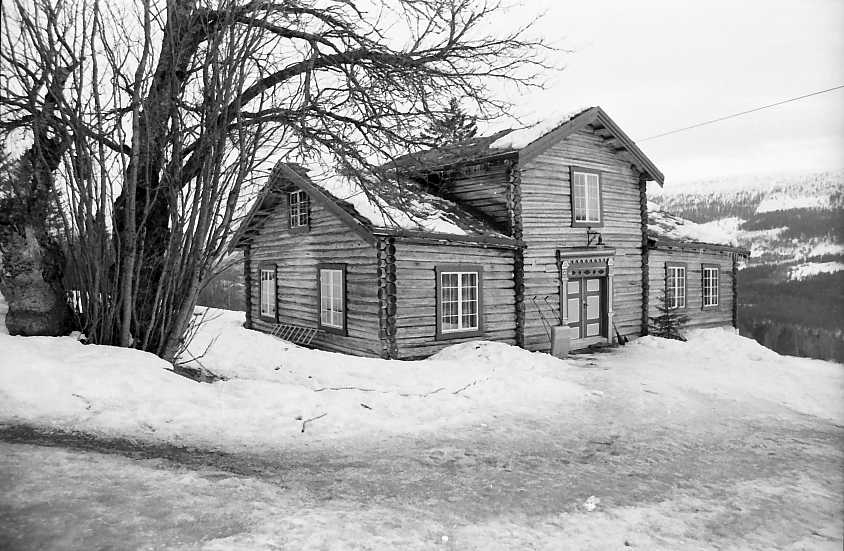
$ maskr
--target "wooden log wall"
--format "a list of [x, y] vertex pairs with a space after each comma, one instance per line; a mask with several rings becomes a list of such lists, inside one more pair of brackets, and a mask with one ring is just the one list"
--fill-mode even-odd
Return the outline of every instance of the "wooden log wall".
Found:
[[[650, 292], [649, 297], [650, 311], [648, 316], [659, 316], [657, 307], [660, 303], [660, 296], [665, 289], [666, 262], [686, 264], [687, 281], [686, 308], [681, 312], [689, 317], [686, 328], [701, 328], [733, 325], [734, 292], [733, 253], [702, 249], [678, 248], [670, 249], [652, 248], [649, 253]], [[719, 268], [719, 303], [717, 307], [703, 308], [702, 285], [702, 264], [716, 264]]]
[[[417, 242], [409, 240], [397, 240], [395, 250], [397, 306], [396, 326], [396, 338], [398, 358], [411, 358], [427, 356], [447, 346], [470, 340], [491, 340], [516, 344], [515, 326], [514, 251], [510, 249], [485, 248], [478, 246]], [[435, 266], [443, 264], [477, 264], [483, 266], [483, 311], [484, 335], [436, 341], [437, 292]]]
[[[614, 321], [621, 334], [631, 337], [640, 336], [642, 329], [643, 310], [642, 277], [642, 218], [639, 171], [615, 152], [591, 126], [587, 126], [532, 159], [521, 162], [521, 216], [526, 247], [524, 259], [525, 295], [528, 300], [535, 295], [543, 306], [545, 296], [559, 312], [559, 284], [555, 256], [556, 249], [564, 247], [584, 247], [587, 243], [586, 228], [572, 228], [570, 166], [577, 166], [601, 172], [603, 227], [593, 228], [602, 233], [604, 245], [615, 249], [614, 272]], [[551, 345], [537, 309], [527, 306], [525, 312], [525, 347], [531, 350], [548, 350]], [[552, 311], [548, 307], [546, 316]]]
[[[525, 347], [525, 333], [524, 329], [525, 317], [524, 255], [524, 246], [520, 246], [514, 253], [515, 310], [516, 314], [516, 344], [521, 347]], [[523, 229], [521, 215], [521, 173], [517, 163], [508, 165], [508, 208], [510, 212], [510, 224], [512, 236], [521, 243], [523, 239]]]
[[319, 319], [317, 263], [347, 263], [346, 302], [347, 336], [321, 331], [312, 343], [314, 347], [360, 355], [380, 356], [382, 352], [379, 336], [378, 269], [376, 248], [350, 229], [346, 224], [320, 204], [311, 200], [310, 232], [292, 233], [288, 230], [287, 195], [267, 219], [251, 243], [251, 276], [255, 284], [251, 285], [251, 314], [254, 328], [266, 332], [272, 329], [273, 323], [260, 318], [260, 264], [265, 263], [276, 263], [278, 322], [316, 327]]
[[649, 331], [649, 304], [650, 284], [649, 263], [648, 230], [647, 191], [647, 183], [643, 175], [640, 178], [640, 200], [642, 251], [642, 294], [643, 298], [642, 315], [642, 326], [641, 335], [647, 335]]
[[467, 165], [444, 172], [443, 177], [447, 182], [446, 189], [448, 197], [484, 215], [501, 230], [512, 235], [511, 222], [511, 210], [508, 206], [508, 179], [509, 159], [496, 159], [475, 164]]
[[396, 288], [395, 239], [391, 237], [382, 237], [377, 241], [378, 259], [378, 296], [380, 329], [379, 336], [381, 343], [381, 356], [386, 359], [394, 359], [398, 357], [396, 338], [396, 329], [397, 299]]

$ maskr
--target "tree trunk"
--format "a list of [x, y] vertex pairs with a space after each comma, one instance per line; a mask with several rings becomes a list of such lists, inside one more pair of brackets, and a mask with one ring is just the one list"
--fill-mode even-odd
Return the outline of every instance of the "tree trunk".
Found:
[[16, 168], [10, 172], [12, 195], [0, 202], [0, 291], [4, 296], [9, 308], [4, 322], [11, 335], [37, 335], [56, 336], [66, 334], [73, 325], [73, 316], [68, 304], [63, 280], [65, 259], [61, 246], [50, 234], [49, 217], [55, 205], [56, 193], [52, 177], [69, 145], [68, 135], [61, 133], [56, 135], [50, 124], [65, 83], [74, 66], [63, 69], [56, 69], [41, 112], [33, 121], [34, 144], [21, 158]]
[[3, 232], [2, 276], [0, 280], [0, 291], [9, 305], [5, 321], [9, 334], [29, 336], [41, 335], [52, 336], [65, 335], [73, 326], [72, 314], [67, 302], [62, 277], [65, 259], [60, 247], [51, 240], [37, 237], [40, 230], [27, 224], [22, 235], [16, 232]]
[[[196, 0], [167, 0], [167, 22], [163, 30], [162, 49], [134, 129], [132, 157], [126, 177], [132, 179], [131, 185], [126, 185], [116, 201], [114, 223], [124, 249], [119, 253], [125, 263], [130, 255], [134, 260], [122, 268], [121, 278], [132, 277], [132, 283], [123, 290], [131, 289], [131, 297], [122, 297], [131, 304], [131, 332], [136, 337], [155, 332], [157, 322], [154, 318], [156, 293], [164, 268], [163, 264], [170, 237], [171, 210], [170, 195], [174, 183], [169, 179], [161, 180], [171, 123], [175, 114], [180, 92], [188, 75], [187, 68], [204, 36], [199, 20], [194, 19]], [[127, 222], [125, 209], [134, 210], [134, 229]], [[156, 339], [145, 346], [145, 350], [156, 350], [162, 343]], [[133, 202], [127, 194], [133, 194]]]
[[63, 280], [65, 258], [59, 243], [50, 236], [47, 219], [54, 199], [52, 176], [66, 148], [66, 142], [57, 138], [46, 138], [42, 136], [22, 158], [17, 169], [12, 172], [15, 194], [0, 205], [0, 289], [9, 306], [5, 322], [10, 334], [32, 336], [36, 335], [55, 336], [66, 334], [72, 326], [73, 316], [68, 304]]

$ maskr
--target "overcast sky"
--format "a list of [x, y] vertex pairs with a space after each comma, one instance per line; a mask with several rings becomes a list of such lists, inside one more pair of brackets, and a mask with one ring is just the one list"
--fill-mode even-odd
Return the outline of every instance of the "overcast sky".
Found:
[[[637, 142], [649, 136], [785, 99], [844, 84], [844, 0], [679, 1], [524, 0], [524, 8], [517, 8], [518, 16], [548, 10], [537, 30], [559, 46], [576, 51], [560, 58], [566, 65], [565, 71], [551, 76], [548, 89], [517, 100], [520, 114], [532, 119], [598, 104]], [[826, 170], [844, 167], [844, 89], [693, 130], [640, 143], [643, 150], [663, 170], [670, 185], [724, 175]]]

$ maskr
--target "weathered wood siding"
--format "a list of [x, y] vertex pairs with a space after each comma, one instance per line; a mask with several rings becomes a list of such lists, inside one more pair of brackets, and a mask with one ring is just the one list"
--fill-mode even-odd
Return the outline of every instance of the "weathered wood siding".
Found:
[[450, 171], [444, 175], [447, 180], [446, 189], [450, 198], [484, 215], [498, 227], [502, 232], [509, 232], [508, 185], [508, 168], [503, 159], [498, 159], [492, 161], [469, 165]]
[[[631, 337], [640, 336], [642, 328], [642, 220], [640, 208], [640, 174], [629, 162], [614, 152], [588, 125], [530, 160], [521, 161], [521, 215], [525, 252], [525, 347], [531, 350], [549, 350], [550, 342], [539, 315], [531, 300], [534, 295], [543, 308], [545, 296], [559, 312], [558, 280], [555, 255], [556, 249], [564, 247], [584, 247], [587, 243], [586, 228], [572, 228], [570, 166], [576, 166], [601, 172], [603, 227], [594, 228], [602, 233], [604, 245], [615, 249], [614, 266], [614, 321], [620, 332]], [[549, 309], [545, 309], [545, 316], [553, 315]]]
[[[515, 303], [513, 261], [513, 250], [461, 245], [411, 242], [397, 239], [395, 245], [397, 312], [396, 340], [399, 358], [410, 358], [430, 355], [447, 346], [471, 340], [492, 340], [515, 344]], [[483, 299], [482, 310], [484, 335], [442, 340], [436, 340], [437, 285], [435, 267], [443, 264], [477, 264], [483, 267]]]
[[377, 294], [377, 259], [375, 247], [364, 240], [335, 215], [311, 199], [310, 231], [302, 233], [291, 233], [288, 227], [287, 195], [267, 219], [252, 243], [250, 262], [252, 278], [251, 293], [251, 317], [253, 328], [266, 332], [271, 330], [273, 323], [262, 319], [260, 313], [260, 267], [262, 263], [276, 263], [276, 272], [278, 318], [280, 323], [289, 323], [314, 327], [319, 320], [317, 263], [345, 263], [347, 267], [346, 299], [348, 336], [322, 332], [312, 342], [315, 347], [361, 355], [379, 355], [381, 351]]
[[[661, 303], [660, 298], [666, 287], [666, 263], [677, 263], [686, 265], [687, 282], [686, 308], [680, 311], [689, 317], [686, 328], [698, 328], [722, 326], [731, 326], [734, 296], [733, 288], [732, 258], [730, 253], [709, 250], [669, 249], [650, 249], [649, 254], [649, 273], [650, 283], [649, 316], [659, 316], [657, 308]], [[702, 264], [716, 264], [719, 268], [719, 303], [717, 307], [703, 308], [702, 283]]]

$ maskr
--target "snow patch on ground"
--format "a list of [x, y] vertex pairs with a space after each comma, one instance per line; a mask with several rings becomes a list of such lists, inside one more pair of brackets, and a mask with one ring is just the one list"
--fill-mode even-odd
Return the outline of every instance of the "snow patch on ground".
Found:
[[[627, 375], [653, 389], [659, 389], [667, 395], [674, 389], [702, 392], [725, 399], [743, 401], [763, 400], [782, 405], [798, 412], [823, 418], [841, 424], [844, 420], [844, 365], [832, 362], [780, 355], [751, 339], [739, 336], [733, 328], [713, 328], [689, 331], [687, 343], [649, 336], [640, 338], [626, 347], [623, 354], [609, 356], [607, 363], [625, 371]], [[677, 403], [674, 407], [683, 408], [682, 403]]]
[[808, 253], [809, 258], [810, 257], [829, 255], [844, 255], [844, 245], [836, 242], [830, 239], [826, 239], [813, 243]]
[[829, 262], [809, 262], [797, 265], [791, 268], [789, 272], [789, 279], [794, 280], [801, 281], [820, 274], [833, 273], [844, 270], [844, 263], [835, 261]]
[[797, 195], [783, 191], [771, 194], [767, 196], [761, 201], [756, 210], [757, 214], [776, 211], [783, 211], [795, 209], [818, 209], [829, 208], [831, 204], [830, 195]]

